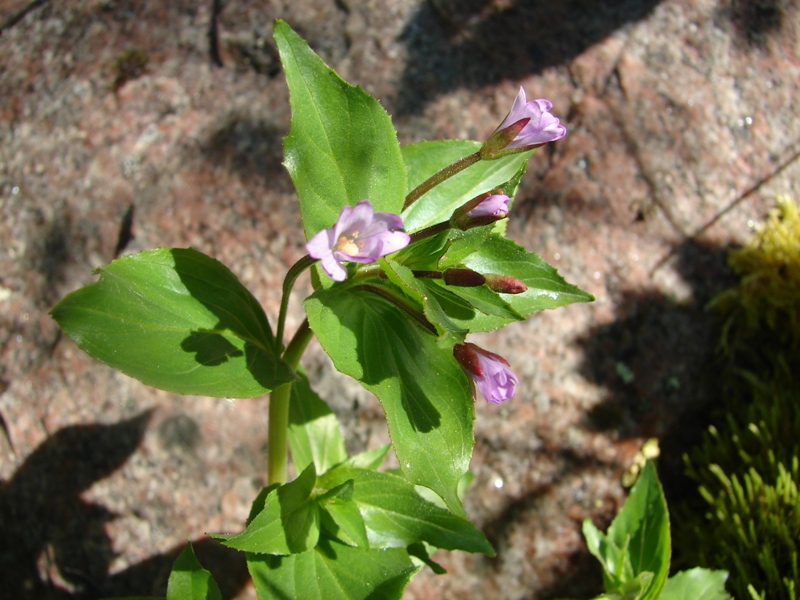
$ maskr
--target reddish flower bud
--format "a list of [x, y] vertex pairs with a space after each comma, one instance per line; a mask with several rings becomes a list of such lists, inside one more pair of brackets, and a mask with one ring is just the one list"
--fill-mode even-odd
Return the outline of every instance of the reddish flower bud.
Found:
[[486, 274], [484, 276], [487, 287], [493, 291], [500, 293], [511, 294], [519, 294], [528, 290], [527, 286], [520, 280], [510, 276], [495, 274]]
[[486, 281], [485, 277], [481, 274], [470, 269], [460, 268], [447, 269], [443, 273], [443, 279], [447, 285], [462, 287], [478, 287], [483, 285]]

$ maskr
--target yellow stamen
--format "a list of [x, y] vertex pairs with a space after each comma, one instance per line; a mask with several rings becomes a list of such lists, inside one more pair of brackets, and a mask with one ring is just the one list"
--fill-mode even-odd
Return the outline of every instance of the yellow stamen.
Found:
[[363, 242], [359, 244], [355, 242], [359, 232], [355, 231], [348, 235], [343, 235], [339, 237], [336, 245], [336, 249], [350, 256], [356, 256], [359, 252], [359, 246], [363, 246]]

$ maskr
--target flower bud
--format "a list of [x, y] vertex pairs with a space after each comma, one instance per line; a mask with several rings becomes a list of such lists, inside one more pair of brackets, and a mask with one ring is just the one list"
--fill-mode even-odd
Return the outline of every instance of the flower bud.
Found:
[[[509, 363], [501, 356], [485, 350], [471, 343], [461, 343], [453, 346], [453, 355], [466, 374], [471, 378], [473, 386], [475, 385], [488, 402], [498, 404], [513, 397], [519, 380], [509, 367]], [[474, 399], [474, 388], [472, 386]]]
[[450, 220], [451, 226], [464, 230], [479, 226], [487, 225], [508, 217], [508, 206], [510, 199], [506, 194], [488, 192], [477, 196], [455, 210]]
[[495, 292], [509, 294], [517, 294], [524, 293], [529, 288], [520, 280], [511, 276], [496, 274], [485, 274], [484, 276], [487, 287]]
[[485, 277], [481, 274], [470, 269], [462, 268], [452, 268], [444, 271], [443, 276], [444, 282], [448, 285], [463, 287], [478, 287], [483, 285], [486, 281]]

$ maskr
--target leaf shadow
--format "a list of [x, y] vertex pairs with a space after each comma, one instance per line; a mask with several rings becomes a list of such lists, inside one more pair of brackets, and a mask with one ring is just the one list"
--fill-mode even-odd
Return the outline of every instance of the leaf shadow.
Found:
[[[17, 600], [94, 600], [101, 597], [164, 594], [171, 566], [183, 548], [183, 543], [112, 575], [108, 573], [115, 553], [105, 527], [118, 516], [104, 506], [83, 500], [82, 494], [98, 482], [110, 476], [128, 460], [140, 445], [153, 411], [146, 411], [132, 418], [111, 424], [72, 425], [57, 431], [35, 449], [15, 472], [10, 480], [0, 484], [0, 579], [3, 583], [3, 596]], [[243, 587], [248, 577], [243, 555], [232, 551], [209, 539], [203, 539], [192, 543], [201, 563], [219, 574], [216, 578], [225, 597], [232, 597]]]
[[52, 435], [31, 453], [0, 490], [0, 578], [4, 583], [4, 594], [14, 598], [65, 598], [71, 596], [57, 586], [41, 577], [37, 563], [48, 562], [71, 584], [78, 588], [90, 589], [106, 574], [113, 552], [110, 540], [103, 529], [116, 516], [104, 507], [84, 500], [81, 495], [95, 483], [107, 477], [123, 465], [139, 445], [150, 417], [149, 411], [130, 419], [109, 425], [90, 424], [65, 427]]
[[233, 111], [206, 140], [201, 149], [202, 156], [211, 164], [236, 174], [244, 180], [266, 184], [271, 189], [293, 194], [294, 189], [287, 170], [283, 167], [283, 150], [282, 139], [285, 132], [271, 123], [248, 114]]
[[[273, 334], [264, 311], [252, 295], [244, 288], [235, 275], [224, 267], [228, 276], [223, 280], [219, 278], [220, 272], [207, 270], [203, 262], [209, 258], [190, 249], [172, 248], [171, 253], [175, 266], [175, 271], [190, 295], [219, 319], [212, 329], [193, 331], [180, 344], [184, 351], [195, 354], [195, 359], [201, 366], [220, 366], [232, 358], [241, 357], [243, 353], [217, 331], [226, 331], [244, 341], [244, 352], [247, 368], [255, 380], [266, 389], [273, 389], [275, 381], [285, 381], [290, 371], [289, 367], [275, 358], [272, 350]], [[251, 341], [257, 335], [263, 347]]]
[[195, 354], [195, 360], [203, 366], [216, 366], [227, 362], [229, 357], [234, 358], [243, 356], [245, 354], [233, 345], [220, 334], [213, 331], [198, 330], [193, 332], [181, 342], [181, 347], [184, 351]]
[[[385, 361], [375, 360], [377, 354], [365, 345], [365, 336], [356, 336], [359, 341], [357, 351], [359, 355], [359, 364], [372, 366], [365, 370], [364, 384], [376, 385], [388, 379], [397, 378], [402, 406], [412, 428], [419, 433], [428, 433], [441, 426], [441, 414], [414, 377], [409, 375], [403, 376], [401, 366], [413, 365], [417, 359], [419, 344], [414, 336], [403, 336], [407, 331], [390, 330], [384, 330], [384, 336], [379, 343], [391, 345], [395, 361]], [[389, 317], [389, 322], [398, 320], [403, 323], [410, 321], [399, 309], [381, 297], [363, 291], [353, 292], [367, 295], [371, 305], [381, 312], [397, 313]], [[412, 325], [419, 335], [431, 335], [426, 331]]]
[[586, 413], [585, 426], [589, 429], [608, 432], [619, 438], [657, 437], [660, 445], [659, 473], [668, 503], [694, 492], [696, 486], [686, 477], [682, 456], [688, 449], [698, 444], [721, 404], [717, 352], [720, 325], [716, 315], [704, 308], [713, 296], [736, 281], [726, 262], [728, 247], [686, 239], [675, 251], [675, 267], [692, 292], [689, 300], [683, 301], [653, 290], [623, 291], [615, 321], [595, 327], [578, 341], [585, 351], [579, 370], [586, 378], [607, 388], [606, 398]]
[[[362, 376], [356, 378], [367, 386], [376, 386], [388, 380], [396, 379], [395, 385], [399, 386], [401, 404], [412, 428], [421, 433], [428, 433], [441, 426], [441, 414], [415, 379], [402, 369], [419, 361], [419, 336], [431, 334], [414, 324], [411, 330], [404, 327], [399, 330], [385, 325], [397, 322], [404, 324], [411, 321], [400, 309], [379, 295], [363, 290], [354, 289], [349, 292], [367, 307], [363, 310], [336, 310], [336, 292], [319, 294], [318, 298], [339, 320], [340, 326], [350, 331], [357, 341], [355, 350], [358, 364], [362, 365]], [[381, 331], [376, 335], [363, 335], [366, 326]], [[387, 345], [391, 348], [392, 360], [384, 360]], [[372, 313], [365, 316], [367, 310]], [[410, 334], [412, 330], [416, 335]]]
[[662, 0], [568, 0], [556, 3], [539, 0], [509, 0], [501, 3], [491, 0], [450, 1], [446, 0], [430, 0], [423, 3], [402, 32], [400, 39], [408, 47], [408, 58], [393, 106], [395, 114], [420, 114], [429, 102], [441, 95], [463, 87], [476, 89], [506, 80], [517, 80], [533, 74], [541, 74], [547, 68], [567, 63], [592, 45], [601, 41], [626, 24], [646, 18]]

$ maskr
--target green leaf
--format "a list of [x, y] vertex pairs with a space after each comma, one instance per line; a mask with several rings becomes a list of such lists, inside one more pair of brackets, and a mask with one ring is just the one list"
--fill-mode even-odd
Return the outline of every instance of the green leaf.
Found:
[[494, 556], [494, 551], [483, 534], [470, 522], [422, 498], [408, 481], [402, 477], [386, 473], [354, 469], [342, 465], [321, 476], [318, 483], [323, 488], [335, 487], [343, 480], [354, 480], [352, 500], [358, 507], [365, 521], [370, 547], [382, 548], [405, 547], [420, 542], [426, 542], [438, 548], [482, 553]]
[[667, 580], [660, 600], [731, 600], [732, 596], [725, 590], [725, 583], [728, 577], [728, 572], [723, 570], [711, 570], [698, 567], [677, 573]]
[[399, 599], [412, 574], [417, 570], [404, 549], [370, 550], [355, 548], [323, 537], [315, 548], [304, 553], [287, 556], [248, 555], [248, 565], [259, 600], [379, 600]]
[[388, 453], [392, 445], [386, 445], [381, 447], [365, 451], [348, 459], [345, 464], [350, 467], [368, 470], [377, 470], [383, 462]]
[[583, 523], [583, 533], [590, 553], [598, 559], [603, 567], [605, 587], [608, 590], [618, 588], [623, 582], [632, 580], [633, 574], [630, 562], [626, 560], [626, 548], [619, 548], [592, 524], [587, 518]]
[[584, 532], [590, 552], [600, 560], [603, 567], [606, 590], [610, 592], [646, 573], [653, 574], [652, 582], [638, 598], [642, 600], [654, 600], [659, 599], [668, 574], [671, 550], [668, 513], [662, 490], [653, 463], [648, 461], [624, 505], [604, 536], [587, 521], [584, 522]]
[[366, 527], [358, 506], [352, 499], [354, 484], [352, 479], [326, 493], [320, 500], [320, 505], [322, 509], [322, 523], [332, 535], [341, 538], [350, 545], [356, 545], [367, 550], [369, 545]]
[[[455, 209], [479, 194], [487, 192], [512, 180], [533, 153], [532, 151], [489, 161], [481, 161], [433, 188], [402, 213], [403, 221], [407, 231], [413, 231], [448, 220]], [[477, 152], [482, 144], [478, 142], [459, 140], [442, 140], [432, 142], [426, 141], [407, 146], [402, 149], [402, 156], [408, 170], [408, 191], [412, 190], [429, 177], [443, 168], [470, 154]]]
[[248, 517], [246, 521], [246, 525], [249, 525], [263, 510], [268, 496], [273, 490], [277, 490], [282, 484], [274, 483], [261, 489], [261, 490], [252, 503]]
[[293, 384], [291, 392], [288, 435], [288, 439], [296, 471], [301, 472], [313, 461], [318, 473], [323, 473], [335, 465], [347, 459], [343, 437], [340, 432], [338, 420], [327, 404], [311, 389], [306, 376], [302, 371], [298, 371], [301, 380]]
[[343, 293], [340, 289], [318, 290], [304, 302], [311, 327], [338, 370], [355, 378], [378, 397], [386, 414], [390, 434], [404, 475], [410, 481], [433, 489], [445, 500], [452, 511], [460, 515], [465, 515], [457, 494], [458, 482], [468, 469], [473, 443], [474, 408], [467, 379], [449, 351], [438, 346], [434, 336], [385, 299], [358, 288], [352, 288]]
[[653, 579], [653, 573], [645, 572], [640, 574], [634, 579], [628, 581], [620, 585], [620, 587], [595, 598], [594, 600], [642, 600]]
[[435, 574], [440, 575], [448, 573], [440, 564], [431, 559], [431, 554], [437, 549], [427, 546], [423, 543], [416, 543], [408, 546], [407, 550], [410, 556], [417, 559], [430, 568]]
[[250, 523], [242, 533], [231, 535], [212, 535], [215, 539], [219, 539], [224, 545], [240, 550], [257, 553], [282, 554], [301, 553], [313, 547], [319, 538], [320, 522], [319, 507], [312, 495], [316, 480], [316, 473], [312, 462], [295, 480], [268, 493], [263, 509]]
[[[414, 302], [422, 307], [424, 314], [428, 321], [434, 325], [439, 336], [437, 341], [442, 348], [450, 348], [454, 345], [464, 341], [468, 331], [454, 323], [448, 316], [437, 299], [435, 295], [429, 294], [425, 281], [421, 281], [416, 278], [410, 269], [394, 261], [381, 259], [380, 263], [389, 280], [397, 285], [408, 297], [412, 298]], [[447, 293], [447, 290], [443, 290], [443, 295]]]
[[496, 235], [490, 235], [477, 251], [464, 258], [462, 262], [464, 266], [483, 274], [492, 273], [508, 275], [516, 278], [527, 284], [528, 290], [521, 294], [494, 294], [486, 288], [460, 288], [457, 293], [462, 298], [471, 302], [481, 310], [490, 314], [478, 315], [467, 322], [453, 319], [456, 323], [474, 331], [490, 331], [515, 320], [491, 312], [493, 304], [489, 303], [487, 292], [501, 299], [514, 311], [522, 317], [526, 317], [535, 311], [560, 307], [576, 302], [586, 302], [594, 300], [591, 295], [566, 282], [555, 269], [534, 253], [530, 253], [510, 240]]
[[361, 88], [350, 85], [329, 68], [284, 21], [276, 21], [274, 34], [289, 87], [292, 116], [290, 132], [284, 141], [284, 161], [298, 192], [305, 234], [309, 238], [322, 229], [332, 227], [343, 206], [352, 205], [363, 199], [369, 199], [376, 211], [400, 213], [405, 195], [406, 173], [395, 130], [389, 117], [378, 101]]
[[167, 600], [223, 600], [218, 587], [210, 573], [201, 567], [193, 551], [191, 543], [188, 543], [174, 563], [168, 581]]
[[69, 337], [91, 356], [149, 385], [172, 392], [221, 397], [252, 397], [261, 395], [297, 378], [291, 368], [274, 354], [274, 337], [262, 308], [231, 271], [218, 261], [192, 249], [161, 248], [121, 258], [99, 269], [100, 280], [66, 296], [52, 311], [52, 315]]

